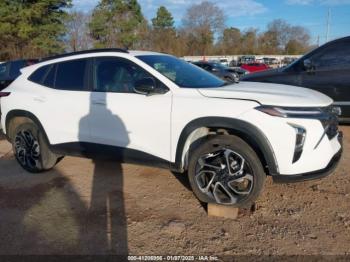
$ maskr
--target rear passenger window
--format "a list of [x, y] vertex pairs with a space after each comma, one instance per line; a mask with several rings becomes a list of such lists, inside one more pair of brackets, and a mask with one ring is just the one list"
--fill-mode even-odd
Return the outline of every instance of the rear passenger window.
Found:
[[30, 75], [28, 79], [33, 82], [39, 84], [41, 84], [48, 70], [49, 66], [44, 66], [42, 67], [41, 67], [35, 71], [35, 72]]
[[87, 66], [87, 62], [86, 58], [81, 60], [77, 60], [59, 63], [57, 65], [56, 74], [55, 87], [56, 89], [81, 91], [85, 89], [85, 74]]

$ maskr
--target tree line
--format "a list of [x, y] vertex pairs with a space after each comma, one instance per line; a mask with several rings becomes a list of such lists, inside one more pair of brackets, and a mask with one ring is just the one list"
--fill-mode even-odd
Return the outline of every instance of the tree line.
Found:
[[251, 28], [243, 31], [237, 28], [225, 26], [226, 17], [224, 11], [216, 4], [208, 1], [204, 1], [198, 4], [193, 4], [185, 11], [181, 22], [176, 26], [171, 12], [164, 6], [159, 7], [153, 19], [149, 21], [144, 17], [141, 7], [137, 0], [100, 0], [92, 12], [88, 13], [73, 11], [71, 0], [1, 0], [0, 5], [0, 59], [30, 58], [39, 57], [70, 51], [76, 51], [94, 48], [106, 48], [119, 47], [132, 49], [149, 50], [173, 54], [177, 56], [196, 55], [200, 56], [213, 55], [258, 54], [301, 54], [310, 49], [310, 33], [305, 27], [291, 25], [282, 19], [272, 20], [267, 26], [266, 30], [262, 32], [255, 28]]

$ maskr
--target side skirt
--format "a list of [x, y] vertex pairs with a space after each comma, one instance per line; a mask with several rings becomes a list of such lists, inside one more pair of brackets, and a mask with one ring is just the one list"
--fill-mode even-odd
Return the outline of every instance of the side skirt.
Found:
[[82, 142], [73, 142], [71, 143], [57, 144], [50, 147], [53, 152], [57, 154], [62, 155], [75, 156], [88, 158], [93, 159], [98, 159], [118, 161], [117, 162], [143, 165], [153, 167], [157, 167], [167, 169], [172, 169], [173, 164], [171, 162], [144, 152], [132, 149], [125, 148], [113, 146]]

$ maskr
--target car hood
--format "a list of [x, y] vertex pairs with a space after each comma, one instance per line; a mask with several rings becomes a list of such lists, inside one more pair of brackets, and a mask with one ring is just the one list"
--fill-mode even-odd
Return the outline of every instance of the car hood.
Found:
[[333, 103], [332, 99], [325, 95], [316, 91], [309, 89], [286, 85], [265, 83], [249, 82], [240, 82], [240, 83], [217, 88], [203, 88], [198, 90], [203, 96], [207, 97], [229, 99], [234, 99], [251, 100], [256, 101], [263, 105], [268, 105], [290, 107], [326, 107]]

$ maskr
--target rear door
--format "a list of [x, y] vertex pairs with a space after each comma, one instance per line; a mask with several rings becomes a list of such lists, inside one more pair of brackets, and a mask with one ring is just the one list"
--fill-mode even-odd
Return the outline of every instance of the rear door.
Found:
[[323, 93], [329, 96], [334, 100], [336, 104], [341, 106], [344, 114], [350, 117], [350, 40], [344, 40], [346, 41], [335, 42], [335, 43], [325, 47], [316, 52], [309, 58], [313, 67], [309, 70], [303, 70], [301, 74], [302, 86], [314, 89]]
[[78, 59], [61, 62], [46, 66], [42, 69], [39, 68], [29, 79], [35, 85], [32, 90], [36, 90], [31, 94], [33, 102], [30, 109], [41, 122], [47, 134], [51, 144], [59, 144], [68, 148], [79, 144], [79, 142], [90, 142], [90, 138], [89, 125], [87, 121], [90, 108], [90, 93], [88, 79], [89, 59]]

